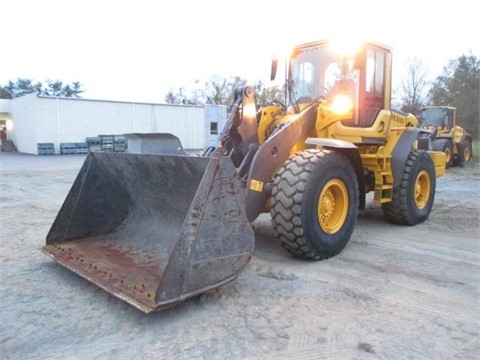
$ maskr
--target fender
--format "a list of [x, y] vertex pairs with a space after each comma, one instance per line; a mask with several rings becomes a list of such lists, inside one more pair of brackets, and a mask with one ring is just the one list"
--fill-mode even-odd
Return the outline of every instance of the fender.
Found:
[[254, 221], [262, 211], [270, 195], [270, 189], [268, 185], [271, 181], [275, 173], [284, 163], [288, 159], [291, 149], [297, 141], [308, 134], [315, 124], [317, 111], [317, 105], [312, 105], [300, 113], [293, 115], [289, 115], [292, 119], [284, 125], [279, 131], [266, 140], [256, 151], [252, 160], [246, 186], [246, 199], [247, 217], [250, 222]]
[[422, 130], [418, 128], [409, 128], [402, 132], [399, 138], [392, 151], [392, 170], [394, 181], [394, 185], [395, 187], [399, 185], [407, 159], [409, 155], [418, 136]]

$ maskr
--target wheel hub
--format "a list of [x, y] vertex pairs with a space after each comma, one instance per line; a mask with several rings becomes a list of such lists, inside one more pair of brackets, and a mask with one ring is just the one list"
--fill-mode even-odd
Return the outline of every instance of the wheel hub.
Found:
[[320, 193], [318, 202], [317, 215], [320, 226], [325, 233], [332, 234], [338, 232], [344, 224], [346, 220], [349, 205], [347, 188], [343, 182], [339, 179], [333, 179], [328, 181]]
[[427, 204], [429, 199], [431, 183], [430, 185], [430, 178], [427, 171], [423, 170], [418, 175], [416, 179], [414, 190], [414, 194], [415, 204], [418, 209], [423, 209]]
[[327, 190], [321, 200], [321, 216], [323, 221], [327, 221], [330, 217], [332, 214], [335, 207], [335, 200], [331, 191]]

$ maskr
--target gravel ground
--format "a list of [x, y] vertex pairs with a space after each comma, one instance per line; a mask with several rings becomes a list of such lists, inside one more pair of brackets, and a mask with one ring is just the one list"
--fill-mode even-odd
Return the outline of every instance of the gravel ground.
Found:
[[480, 359], [480, 261], [480, 167], [477, 161], [449, 169], [447, 175], [438, 179], [434, 206], [428, 221], [413, 227], [394, 225], [384, 220], [380, 207], [369, 199], [365, 210], [360, 213], [352, 239], [341, 254], [325, 261], [314, 262], [293, 258], [276, 242], [268, 214], [263, 214], [253, 223], [256, 240], [255, 253], [247, 267], [235, 281], [165, 311], [146, 315], [54, 262], [39, 250], [84, 160], [84, 155], [35, 156], [16, 153], [0, 153], [0, 240], [0, 359], [7, 359], [289, 359]]

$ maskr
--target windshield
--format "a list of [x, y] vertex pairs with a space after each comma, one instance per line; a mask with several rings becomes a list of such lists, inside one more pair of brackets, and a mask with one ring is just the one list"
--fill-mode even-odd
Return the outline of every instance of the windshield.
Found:
[[296, 54], [290, 59], [291, 73], [290, 79], [293, 83], [294, 91], [293, 95], [296, 99], [307, 98], [324, 98], [331, 99], [338, 90], [348, 88], [352, 93], [353, 99], [358, 97], [359, 71], [354, 68], [352, 59], [349, 59], [333, 51], [329, 44], [319, 44], [296, 48]]
[[446, 109], [440, 108], [431, 108], [429, 109], [424, 109], [421, 113], [420, 118], [423, 126], [435, 126], [444, 127], [449, 124], [449, 113]]

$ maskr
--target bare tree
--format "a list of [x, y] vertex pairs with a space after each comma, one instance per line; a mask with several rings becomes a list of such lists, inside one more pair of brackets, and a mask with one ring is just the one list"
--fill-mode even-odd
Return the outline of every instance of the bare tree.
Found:
[[193, 89], [188, 90], [183, 87], [181, 87], [175, 90], [171, 89], [166, 95], [164, 99], [167, 103], [176, 104], [180, 104], [201, 105], [205, 104], [232, 105], [234, 89], [238, 86], [244, 85], [247, 81], [239, 77], [224, 78], [217, 76], [212, 76], [209, 80], [203, 83], [197, 80]]
[[400, 92], [401, 106], [401, 110], [415, 115], [419, 113], [420, 108], [427, 103], [428, 86], [429, 86], [427, 67], [420, 58], [414, 57], [407, 60], [405, 67], [406, 70], [401, 80]]
[[185, 105], [200, 105], [204, 104], [203, 99], [198, 99], [194, 93], [193, 95], [183, 87], [181, 87], [175, 90], [171, 88], [167, 93], [164, 98], [165, 102], [170, 104]]
[[[219, 76], [212, 76], [209, 80], [203, 83], [196, 81], [194, 90], [187, 91], [183, 86], [177, 89], [171, 89], [166, 95], [164, 99], [167, 103], [176, 104], [182, 104], [199, 105], [208, 104], [227, 105], [229, 108], [233, 103], [234, 92], [237, 87], [247, 85], [247, 81], [239, 77], [224, 78]], [[261, 80], [252, 85], [255, 91], [255, 98], [257, 107], [261, 107], [266, 106], [275, 102], [283, 101], [284, 92], [282, 86], [265, 86]]]

